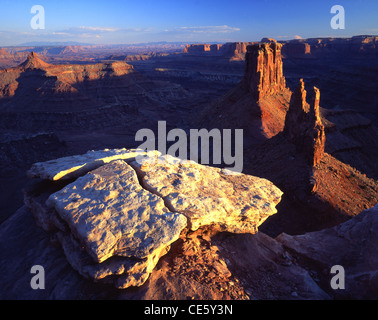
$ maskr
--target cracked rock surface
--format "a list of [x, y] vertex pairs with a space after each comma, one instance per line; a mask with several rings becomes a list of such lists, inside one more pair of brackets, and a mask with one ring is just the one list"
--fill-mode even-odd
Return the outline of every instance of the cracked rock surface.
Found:
[[[39, 172], [34, 175], [48, 180], [49, 187], [27, 194], [25, 198], [25, 202], [34, 215], [39, 225], [51, 234], [62, 247], [66, 257], [71, 266], [86, 278], [105, 283], [111, 283], [118, 288], [127, 288], [131, 286], [140, 286], [146, 281], [161, 257], [169, 251], [172, 244], [178, 240], [184, 229], [193, 231], [203, 227], [212, 227], [219, 231], [226, 231], [236, 233], [256, 233], [259, 225], [268, 217], [276, 212], [275, 206], [280, 200], [282, 192], [268, 180], [242, 174], [233, 174], [225, 170], [201, 165], [192, 161], [185, 161], [169, 156], [163, 157], [156, 151], [143, 153], [144, 158], [127, 164], [136, 157], [135, 150], [118, 149], [114, 150], [93, 151], [84, 155], [63, 158], [33, 165], [31, 172]], [[72, 182], [65, 180], [68, 171], [73, 176], [82, 175]], [[87, 169], [94, 166], [98, 167], [92, 171]]]
[[236, 233], [256, 233], [259, 226], [270, 216], [277, 212], [275, 207], [280, 201], [283, 193], [271, 182], [265, 179], [243, 174], [236, 174], [226, 170], [202, 165], [192, 161], [186, 161], [167, 155], [158, 158], [157, 162], [147, 158], [143, 161], [131, 163], [141, 177], [143, 186], [150, 191], [163, 197], [170, 209], [185, 214], [190, 222], [190, 227], [193, 231], [203, 226], [210, 225], [218, 225], [221, 230]]

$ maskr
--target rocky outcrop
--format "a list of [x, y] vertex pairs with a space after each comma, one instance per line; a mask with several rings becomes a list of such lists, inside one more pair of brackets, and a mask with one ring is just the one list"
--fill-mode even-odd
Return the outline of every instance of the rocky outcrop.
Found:
[[80, 177], [86, 173], [114, 160], [124, 160], [128, 162], [131, 162], [135, 160], [137, 156], [151, 156], [160, 155], [159, 151], [147, 152], [137, 149], [131, 150], [123, 148], [124, 149], [114, 149], [110, 150], [108, 149], [96, 151], [89, 151], [83, 155], [77, 155], [65, 157], [45, 162], [34, 163], [28, 171], [27, 173], [30, 178], [38, 178], [55, 181], [62, 179], [68, 179]]
[[242, 174], [235, 174], [226, 170], [204, 166], [191, 161], [185, 161], [166, 155], [163, 161], [151, 162], [148, 158], [142, 162], [135, 162], [131, 163], [138, 173], [145, 188], [162, 197], [171, 211], [179, 212], [187, 216], [191, 230], [196, 230], [201, 227], [209, 225], [215, 225], [221, 230], [236, 233], [256, 233], [258, 228], [268, 217], [276, 212], [275, 206], [281, 200], [282, 192], [268, 180]]
[[[378, 204], [374, 207], [364, 211], [354, 218], [346, 222], [335, 227], [315, 232], [307, 233], [303, 235], [293, 236], [282, 234], [276, 239], [292, 252], [298, 255], [320, 270], [330, 270], [334, 266], [340, 266], [345, 270], [344, 289], [334, 290], [333, 293], [337, 298], [352, 299], [373, 299], [378, 297], [378, 249], [377, 245], [378, 237]], [[327, 281], [329, 283], [334, 274], [329, 273]]]
[[283, 91], [286, 87], [285, 77], [283, 75], [283, 67], [281, 53], [282, 44], [275, 42], [266, 42], [248, 46], [245, 59], [246, 61], [246, 66], [243, 80], [243, 84], [252, 94], [255, 100], [258, 101], [268, 95], [273, 95]]
[[268, 43], [277, 42], [276, 40], [272, 38], [265, 37], [261, 39], [261, 42], [264, 43]]
[[309, 105], [306, 101], [306, 97], [307, 93], [305, 89], [303, 79], [301, 79], [291, 98], [289, 109], [286, 115], [285, 122], [284, 133], [297, 147], [297, 149], [304, 153], [310, 165], [315, 166], [319, 163], [324, 153], [325, 143], [325, 136], [324, 127], [321, 120], [319, 110], [320, 91], [315, 86], [313, 89], [311, 100]]
[[288, 105], [290, 100], [291, 92], [286, 86], [286, 82], [283, 72], [283, 64], [281, 54], [281, 47], [283, 46], [272, 39], [263, 39], [265, 42], [254, 44], [247, 46], [247, 52], [245, 56], [245, 66], [244, 75], [240, 82], [233, 89], [209, 106], [203, 111], [201, 125], [208, 128], [232, 128], [243, 129], [244, 138], [244, 146], [248, 147], [259, 144], [275, 136], [283, 130], [285, 117]]
[[186, 225], [186, 219], [183, 215], [168, 212], [162, 199], [142, 188], [139, 183], [135, 171], [123, 161], [117, 160], [105, 165], [78, 179], [61, 190], [51, 195], [47, 200], [46, 205], [55, 209], [60, 217], [66, 222], [74, 236], [84, 245], [87, 252], [96, 262], [100, 263], [113, 256], [144, 258], [150, 255], [154, 255], [172, 242], [177, 239], [180, 232]]
[[[210, 237], [204, 232], [190, 233], [180, 238], [169, 253], [160, 259], [159, 267], [154, 269], [144, 286], [127, 290], [118, 290], [91, 281], [82, 276], [70, 266], [64, 253], [59, 247], [52, 245], [46, 233], [35, 225], [29, 210], [24, 206], [0, 226], [0, 246], [3, 259], [0, 260], [1, 271], [0, 284], [3, 289], [0, 293], [0, 299], [159, 299], [163, 300], [184, 299], [259, 299], [263, 300], [344, 299], [374, 299], [378, 297], [376, 278], [377, 268], [375, 243], [377, 219], [376, 208], [367, 210], [360, 215], [336, 227], [320, 231], [294, 236], [283, 234], [274, 239], [261, 232], [254, 234], [220, 234]], [[31, 273], [25, 271], [27, 266], [41, 265], [45, 268], [46, 284], [45, 290], [33, 290], [30, 286]], [[331, 268], [334, 264], [343, 266], [345, 270], [345, 290], [334, 290], [331, 286]], [[77, 263], [86, 261], [77, 256]]]
[[[39, 225], [57, 239], [61, 245], [70, 264], [84, 277], [97, 281], [114, 284], [118, 288], [143, 285], [161, 257], [169, 251], [170, 245], [177, 240], [184, 228], [194, 231], [202, 227], [210, 227], [218, 231], [225, 231], [237, 233], [256, 233], [260, 224], [276, 212], [275, 205], [280, 201], [282, 192], [267, 180], [241, 174], [237, 174], [168, 156], [158, 158], [159, 152], [141, 153], [142, 159], [136, 157], [135, 151], [122, 149], [118, 150], [93, 151], [84, 155], [67, 157], [34, 165], [29, 172], [30, 176], [48, 179], [52, 181], [61, 180], [62, 182], [38, 183], [25, 193], [25, 203], [33, 213]], [[82, 175], [70, 184], [64, 183], [64, 178], [77, 176]], [[129, 165], [130, 159], [138, 159]]]
[[[185, 216], [177, 213], [169, 212], [161, 198], [147, 191], [140, 186], [135, 171], [123, 161], [117, 160], [105, 165], [78, 179], [48, 198], [46, 205], [56, 211], [57, 215], [56, 219], [61, 219], [69, 227], [56, 233], [70, 262], [81, 274], [108, 282], [107, 277], [111, 275], [116, 279], [111, 280], [119, 288], [142, 285], [146, 280], [161, 256], [167, 253], [170, 244], [179, 238], [180, 233], [187, 223]], [[80, 245], [85, 250], [80, 250]]]

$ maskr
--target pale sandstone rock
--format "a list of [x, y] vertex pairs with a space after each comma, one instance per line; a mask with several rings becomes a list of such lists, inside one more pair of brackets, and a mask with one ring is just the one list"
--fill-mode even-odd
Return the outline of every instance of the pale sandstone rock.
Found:
[[140, 259], [155, 255], [173, 242], [178, 239], [180, 232], [186, 225], [186, 218], [181, 214], [169, 212], [161, 198], [147, 191], [140, 186], [135, 172], [126, 162], [118, 160], [105, 165], [78, 179], [61, 190], [51, 195], [45, 204], [56, 209], [59, 215], [68, 225], [72, 233], [80, 242], [91, 257], [97, 262], [102, 262], [113, 256], [133, 257]]
[[88, 172], [114, 160], [124, 160], [128, 162], [134, 161], [136, 157], [145, 155], [148, 156], [160, 155], [160, 152], [156, 151], [147, 152], [137, 149], [124, 149], [108, 149], [96, 151], [89, 151], [82, 155], [77, 155], [65, 157], [54, 160], [43, 162], [33, 164], [27, 174], [31, 178], [39, 178], [56, 181], [56, 180], [73, 178], [81, 176]]
[[146, 281], [161, 257], [169, 251], [171, 244], [179, 238], [180, 234], [187, 224], [194, 230], [206, 225], [214, 225], [220, 230], [241, 233], [256, 233], [258, 227], [267, 217], [276, 212], [275, 206], [280, 200], [282, 192], [267, 180], [201, 165], [192, 161], [185, 161], [169, 156], [159, 156], [157, 151], [150, 156], [128, 164], [122, 160], [116, 160], [106, 164], [86, 174], [50, 196], [41, 194], [38, 198], [26, 197], [26, 202], [43, 228], [59, 241], [71, 266], [83, 276], [104, 283], [110, 283], [119, 288], [127, 288], [131, 286], [140, 286]]
[[256, 233], [259, 225], [276, 212], [275, 205], [279, 203], [282, 193], [273, 183], [265, 179], [243, 174], [230, 174], [225, 170], [202, 165], [192, 161], [182, 160], [168, 155], [159, 157], [159, 161], [144, 160], [132, 162], [131, 165], [136, 169], [144, 187], [154, 193], [164, 198], [166, 205], [173, 211], [183, 213], [188, 219], [191, 230], [196, 230], [202, 226], [209, 225], [218, 225], [222, 230], [237, 233]]
[[112, 257], [101, 263], [94, 263], [92, 258], [85, 253], [80, 247], [80, 244], [70, 235], [62, 232], [58, 232], [57, 237], [62, 246], [67, 260], [73, 268], [86, 278], [92, 279], [97, 282], [113, 284], [116, 288], [123, 289], [133, 286], [137, 287], [143, 285], [155, 267], [161, 257], [169, 251], [170, 246], [164, 247], [145, 258], [141, 259], [115, 256], [117, 257]]

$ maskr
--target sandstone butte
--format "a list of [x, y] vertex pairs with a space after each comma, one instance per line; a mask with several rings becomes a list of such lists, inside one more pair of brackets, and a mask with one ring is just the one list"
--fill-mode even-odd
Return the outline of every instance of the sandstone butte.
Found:
[[[170, 245], [176, 241], [183, 230], [196, 230], [204, 226], [210, 226], [219, 231], [226, 231], [236, 233], [256, 233], [260, 224], [268, 217], [276, 213], [276, 207], [283, 193], [268, 180], [242, 174], [233, 174], [222, 169], [201, 165], [192, 161], [185, 161], [169, 156], [161, 156], [157, 153], [140, 161], [134, 161], [128, 164], [127, 159], [134, 157], [134, 151], [130, 151], [130, 156], [126, 157], [127, 150], [122, 150], [123, 159], [100, 164], [94, 171], [90, 166], [84, 166], [89, 172], [81, 170], [78, 178], [56, 192], [37, 196], [25, 195], [25, 202], [32, 212], [40, 225], [60, 242], [68, 261], [79, 273], [88, 278], [113, 284], [118, 288], [143, 285], [161, 257], [169, 251]], [[82, 157], [74, 156], [38, 164], [40, 178], [53, 180], [55, 185], [57, 173], [62, 168], [61, 163], [65, 162], [73, 167], [83, 164]], [[104, 160], [106, 153], [113, 156], [116, 150], [104, 150], [91, 152], [91, 161], [95, 161], [95, 155]], [[44, 172], [55, 172], [48, 176]], [[32, 177], [39, 177], [36, 172]]]
[[243, 80], [253, 94], [254, 98], [258, 101], [267, 95], [271, 95], [285, 89], [286, 85], [285, 78], [283, 74], [283, 66], [281, 52], [282, 44], [269, 40], [270, 42], [265, 42], [253, 45], [247, 47], [247, 52], [245, 57], [246, 65], [244, 78]]

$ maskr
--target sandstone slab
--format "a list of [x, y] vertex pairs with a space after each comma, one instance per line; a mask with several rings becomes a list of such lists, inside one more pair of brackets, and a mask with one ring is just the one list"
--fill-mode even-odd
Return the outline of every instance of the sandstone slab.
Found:
[[97, 262], [102, 262], [113, 256], [119, 256], [139, 258], [145, 258], [151, 255], [155, 255], [178, 238], [181, 231], [186, 225], [186, 218], [180, 214], [169, 212], [161, 198], [145, 190], [140, 186], [135, 171], [123, 161], [118, 160], [103, 166], [78, 179], [61, 190], [51, 195], [46, 202], [48, 206], [53, 207], [59, 215], [69, 226], [72, 233], [84, 247], [88, 254]]
[[159, 151], [146, 152], [136, 149], [124, 149], [107, 149], [96, 151], [89, 151], [82, 155], [75, 155], [44, 162], [40, 162], [33, 164], [29, 171], [27, 173], [30, 178], [39, 178], [56, 181], [62, 179], [68, 179], [78, 177], [105, 164], [115, 160], [124, 160], [129, 162], [135, 160], [136, 156], [147, 155], [159, 155]]
[[135, 161], [131, 163], [141, 178], [143, 186], [148, 190], [162, 197], [171, 211], [183, 213], [188, 219], [190, 227], [193, 231], [205, 225], [217, 225], [221, 230], [236, 233], [256, 233], [259, 225], [276, 212], [275, 205], [279, 203], [283, 193], [271, 182], [265, 179], [243, 174], [235, 174], [226, 170], [202, 165], [192, 161], [182, 160], [168, 155], [159, 157], [157, 161], [146, 159], [142, 161]]

